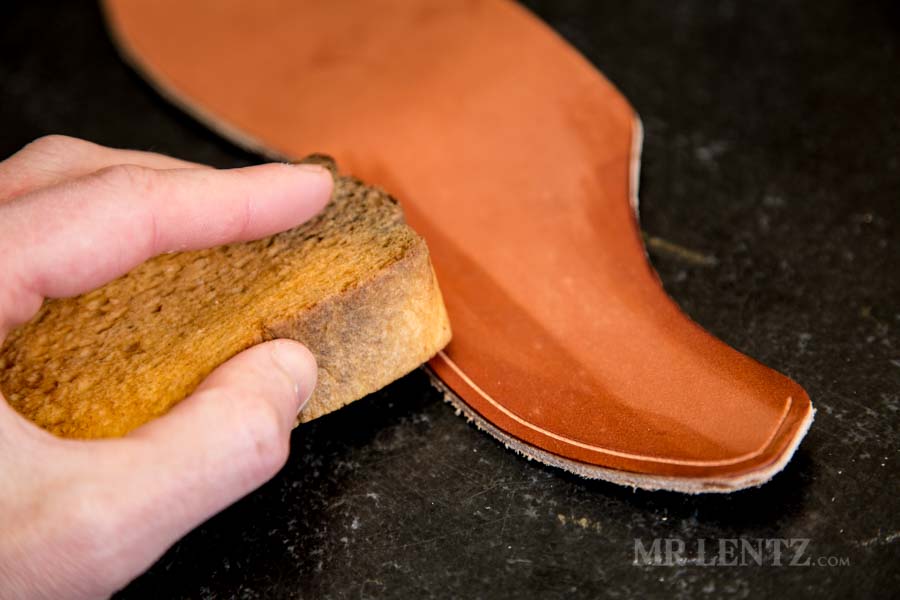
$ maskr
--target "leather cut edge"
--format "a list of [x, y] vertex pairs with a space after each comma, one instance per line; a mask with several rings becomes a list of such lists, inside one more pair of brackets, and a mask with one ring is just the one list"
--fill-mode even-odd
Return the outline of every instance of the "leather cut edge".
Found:
[[748, 461], [761, 455], [776, 439], [788, 416], [793, 403], [792, 397], [787, 398], [780, 417], [769, 436], [757, 449], [729, 459], [709, 460], [699, 460], [673, 459], [620, 451], [591, 444], [548, 430], [520, 416], [498, 402], [481, 388], [463, 372], [461, 368], [441, 350], [436, 355], [453, 371], [476, 393], [498, 410], [513, 420], [537, 433], [554, 439], [589, 451], [632, 460], [645, 461], [649, 463], [666, 464], [696, 467], [712, 467], [733, 465]]
[[650, 491], [670, 491], [690, 494], [713, 493], [728, 493], [762, 485], [786, 467], [812, 424], [815, 412], [814, 408], [806, 415], [787, 448], [779, 454], [777, 460], [763, 468], [733, 477], [683, 477], [646, 474], [604, 467], [567, 458], [542, 449], [500, 430], [462, 400], [427, 365], [422, 367], [428, 375], [432, 386], [442, 393], [444, 400], [478, 429], [490, 435], [509, 449], [524, 457], [587, 479], [604, 481], [623, 486]]

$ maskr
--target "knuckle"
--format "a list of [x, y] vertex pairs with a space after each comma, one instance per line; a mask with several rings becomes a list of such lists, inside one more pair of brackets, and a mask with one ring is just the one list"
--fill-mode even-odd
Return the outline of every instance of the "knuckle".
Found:
[[157, 200], [162, 197], [161, 185], [165, 182], [157, 170], [141, 166], [130, 164], [118, 164], [101, 169], [93, 174], [88, 185], [100, 190], [107, 199], [115, 202], [120, 196], [132, 200], [128, 205], [128, 209], [121, 208], [121, 203], [117, 203], [119, 216], [129, 214], [134, 218], [129, 220], [123, 226], [147, 255], [154, 255], [165, 249], [160, 247], [162, 233], [155, 218]]
[[245, 397], [235, 403], [241, 407], [236, 416], [239, 422], [240, 437], [242, 444], [240, 450], [242, 458], [248, 469], [248, 475], [255, 479], [268, 479], [285, 464], [289, 451], [289, 439], [282, 422], [283, 418], [276, 407], [264, 399], [256, 397]]
[[94, 176], [101, 185], [116, 191], [127, 191], [140, 193], [151, 193], [159, 184], [157, 172], [152, 169], [132, 164], [120, 164], [103, 168], [96, 172]]
[[24, 152], [46, 155], [58, 155], [69, 154], [77, 150], [83, 150], [94, 145], [89, 142], [76, 138], [64, 135], [56, 134], [50, 134], [38, 138], [26, 145], [23, 149]]
[[38, 138], [27, 144], [6, 160], [0, 162], [0, 193], [7, 197], [14, 197], [32, 190], [58, 181], [66, 172], [73, 159], [81, 159], [96, 152], [97, 146], [90, 142], [62, 135], [54, 134]]
[[252, 200], [248, 197], [242, 197], [230, 211], [225, 212], [222, 216], [221, 238], [228, 241], [245, 239], [252, 228], [253, 217]]

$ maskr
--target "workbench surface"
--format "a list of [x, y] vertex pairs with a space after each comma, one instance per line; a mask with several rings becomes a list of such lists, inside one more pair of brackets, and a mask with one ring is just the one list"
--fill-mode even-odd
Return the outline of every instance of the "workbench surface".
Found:
[[[352, 406], [295, 430], [289, 463], [274, 480], [188, 535], [119, 595], [123, 598], [266, 598], [783, 597], [888, 598], [900, 595], [900, 490], [897, 467], [900, 411], [900, 6], [890, 0], [801, 2], [617, 1], [546, 2], [526, 4], [589, 58], [629, 98], [644, 121], [645, 139], [641, 181], [641, 219], [652, 261], [669, 293], [690, 316], [726, 342], [795, 379], [807, 389], [818, 411], [813, 427], [787, 469], [763, 487], [728, 495], [696, 496], [642, 492], [578, 478], [518, 457], [456, 415], [421, 370]], [[4, 2], [0, 14], [0, 155], [7, 156], [40, 134], [63, 133], [114, 146], [153, 150], [226, 168], [261, 160], [231, 145], [167, 104], [119, 59], [91, 2]], [[683, 540], [689, 550], [702, 538], [709, 549], [724, 538], [809, 539], [806, 555], [834, 566], [635, 566], [635, 539], [648, 548], [659, 537]]]

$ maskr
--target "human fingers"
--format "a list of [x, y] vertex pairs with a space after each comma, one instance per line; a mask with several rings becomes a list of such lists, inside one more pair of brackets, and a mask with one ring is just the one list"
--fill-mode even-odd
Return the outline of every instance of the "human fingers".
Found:
[[287, 340], [277, 340], [256, 346], [236, 356], [213, 372], [194, 394], [177, 405], [166, 415], [133, 431], [120, 443], [133, 444], [127, 472], [116, 485], [119, 489], [117, 508], [124, 523], [132, 523], [132, 545], [122, 550], [135, 558], [135, 576], [189, 530], [271, 478], [283, 465], [288, 455], [291, 430], [297, 415], [312, 393], [316, 380], [316, 363], [311, 353], [299, 343]]
[[314, 215], [328, 202], [333, 184], [329, 171], [315, 165], [290, 165], [277, 163], [230, 170], [196, 169], [157, 170], [131, 165], [109, 167], [86, 176], [32, 192], [0, 207], [0, 265], [4, 270], [5, 281], [0, 293], [0, 331], [30, 319], [45, 297], [66, 297], [89, 291], [122, 274], [147, 259], [162, 252], [195, 249], [263, 237], [296, 226]]
[[157, 153], [110, 148], [84, 140], [62, 135], [49, 135], [37, 139], [25, 146], [19, 151], [0, 163], [0, 204], [21, 195], [71, 179], [83, 176], [103, 168], [119, 164], [130, 164], [157, 169], [200, 168], [204, 166]]
[[5, 532], [0, 545], [0, 588], [22, 597], [97, 597], [119, 589], [153, 563], [170, 545], [201, 522], [266, 481], [282, 467], [288, 454], [291, 425], [316, 384], [316, 362], [304, 346], [288, 340], [276, 340], [248, 349], [216, 369], [194, 393], [163, 416], [119, 439], [84, 441], [55, 438], [14, 414], [6, 415], [21, 421], [22, 428], [6, 429], [8, 440], [0, 439], [0, 483], [6, 483], [11, 493], [0, 497], [0, 528]]

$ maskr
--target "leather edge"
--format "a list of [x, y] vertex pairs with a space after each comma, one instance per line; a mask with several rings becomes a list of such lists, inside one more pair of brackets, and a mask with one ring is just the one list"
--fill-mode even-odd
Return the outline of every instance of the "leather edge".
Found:
[[810, 403], [810, 409], [804, 417], [787, 447], [779, 453], [776, 460], [759, 469], [751, 470], [735, 476], [688, 477], [653, 475], [602, 467], [570, 459], [541, 449], [506, 433], [493, 425], [463, 401], [437, 377], [431, 367], [427, 365], [423, 368], [428, 374], [432, 386], [442, 393], [444, 400], [478, 429], [489, 434], [509, 449], [528, 459], [567, 471], [586, 479], [601, 480], [628, 487], [650, 491], [671, 491], [695, 495], [706, 493], [727, 493], [760, 486], [782, 471], [793, 456], [813, 422], [815, 410]]

